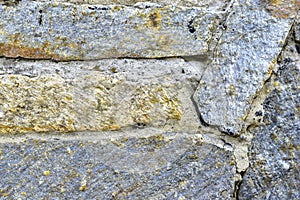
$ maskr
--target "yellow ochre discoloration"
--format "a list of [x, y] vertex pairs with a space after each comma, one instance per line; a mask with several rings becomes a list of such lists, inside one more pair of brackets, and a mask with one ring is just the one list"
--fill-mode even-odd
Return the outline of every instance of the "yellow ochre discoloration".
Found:
[[161, 20], [161, 16], [159, 12], [157, 11], [159, 10], [155, 10], [155, 11], [149, 14], [148, 17], [149, 18], [148, 25], [149, 27], [153, 27], [157, 29], [159, 29], [160, 24]]
[[[26, 76], [16, 75], [11, 75], [7, 76], [1, 76], [0, 81], [0, 109], [2, 116], [0, 119], [0, 133], [21, 132], [29, 132], [66, 131], [75, 131], [72, 103], [68, 93], [68, 85], [64, 83], [64, 80], [58, 76], [34, 78], [30, 78]], [[61, 112], [67, 108], [68, 112]]]
[[[152, 120], [156, 118], [153, 114], [159, 115], [163, 118], [168, 119], [180, 120], [181, 116], [181, 112], [179, 108], [179, 102], [177, 97], [171, 95], [173, 94], [168, 94], [167, 90], [159, 85], [145, 85], [137, 88], [134, 95], [132, 99], [132, 105], [133, 111], [131, 116], [137, 124], [144, 125], [150, 124]], [[159, 107], [163, 109], [159, 110], [155, 110]]]
[[266, 9], [275, 17], [277, 18], [281, 18], [286, 19], [284, 18], [294, 17], [297, 13], [300, 6], [300, 1], [298, 0], [269, 0], [267, 3]]
[[[131, 92], [124, 90], [122, 78], [112, 76], [96, 75], [80, 77], [70, 84], [58, 74], [47, 75], [48, 76], [31, 77], [20, 75], [4, 75], [0, 76], [0, 133], [4, 133], [51, 132], [96, 131], [111, 131], [118, 130], [123, 127], [135, 125], [141, 126], [163, 126], [170, 121], [176, 121], [180, 120], [182, 114], [180, 110], [178, 95], [174, 87], [159, 84], [133, 85], [124, 86]], [[86, 82], [87, 78], [91, 82]]]

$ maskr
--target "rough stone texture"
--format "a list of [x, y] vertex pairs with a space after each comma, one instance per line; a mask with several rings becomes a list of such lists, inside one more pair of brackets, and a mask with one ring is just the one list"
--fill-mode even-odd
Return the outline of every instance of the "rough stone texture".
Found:
[[[299, 65], [300, 39], [299, 18], [296, 13], [300, 5], [299, 1], [276, 0], [187, 1], [156, 1], [138, 3], [134, 0], [64, 0], [54, 1], [10, 0], [6, 1], [0, 0], [0, 57], [0, 85], [0, 199], [212, 199], [299, 199], [299, 141], [300, 83]], [[76, 132], [62, 135], [56, 132]], [[289, 43], [284, 42], [289, 32]], [[164, 58], [170, 56], [180, 56], [181, 58]], [[128, 59], [123, 57], [134, 57], [139, 59]]]
[[[95, 4], [110, 5], [114, 4], [129, 5], [135, 5], [141, 3], [145, 3], [150, 5], [153, 4], [165, 5], [186, 6], [201, 7], [208, 8], [212, 8], [217, 7], [220, 11], [224, 5], [225, 1], [204, 0], [206, 1], [200, 0], [58, 0], [55, 2], [66, 2], [78, 4], [88, 4], [92, 5]], [[47, 0], [38, 0], [43, 2], [47, 2]]]
[[[245, 122], [254, 99], [272, 72], [277, 57], [280, 52], [285, 39], [290, 29], [300, 2], [295, 1], [276, 1], [241, 0], [237, 1], [193, 1], [196, 7], [182, 7], [186, 3], [168, 5], [168, 2], [137, 3], [133, 1], [112, 1], [111, 4], [126, 4], [124, 5], [100, 5], [106, 1], [57, 1], [53, 2], [43, 1], [5, 1], [0, 6], [0, 55], [8, 57], [20, 57], [38, 59], [71, 60], [84, 60], [120, 57], [153, 58], [179, 56], [189, 57], [198, 56], [207, 56], [211, 62], [207, 67], [206, 73], [200, 75], [201, 81], [194, 98], [204, 122], [229, 134], [239, 135], [245, 126]], [[137, 123], [148, 122], [147, 118], [140, 116]], [[114, 121], [104, 126], [113, 127], [118, 127]], [[105, 102], [112, 101], [106, 98]], [[69, 125], [72, 122], [63, 122]], [[24, 23], [19, 23], [21, 19]]]
[[[77, 5], [65, 3], [49, 2], [22, 1], [13, 6], [0, 5], [0, 55], [8, 57], [19, 57], [41, 59], [68, 60], [80, 60], [121, 57], [142, 57], [153, 58], [192, 55], [199, 55], [207, 53], [215, 25], [217, 24], [221, 14], [214, 6], [212, 11], [205, 8], [181, 7], [140, 4], [136, 6], [112, 5], [96, 5], [92, 6], [87, 4]], [[226, 1], [222, 4], [226, 7]]]
[[[249, 153], [250, 167], [244, 176], [239, 193], [239, 199], [300, 199], [300, 182], [299, 178], [300, 148], [299, 144], [300, 138], [300, 57], [295, 44], [292, 39], [285, 48], [279, 65], [279, 69], [275, 76], [273, 84], [274, 88], [268, 96], [263, 105], [265, 110], [263, 125], [251, 130], [254, 136]], [[300, 29], [296, 29], [299, 33]]]
[[[209, 144], [201, 143], [201, 140], [194, 140], [191, 135], [177, 134], [160, 134], [142, 138], [128, 137], [122, 137], [116, 140], [81, 141], [75, 140], [42, 140], [32, 139], [23, 141], [19, 143], [12, 143], [0, 144], [1, 151], [0, 164], [0, 195], [9, 199], [107, 199], [218, 199], [233, 199], [235, 168], [232, 153]], [[112, 162], [121, 158], [122, 162]], [[147, 166], [146, 171], [144, 165]]]
[[[204, 121], [210, 125], [219, 127], [220, 130], [232, 135], [238, 135], [240, 134], [254, 98], [263, 86], [265, 81], [269, 78], [276, 62], [277, 57], [281, 50], [296, 13], [294, 9], [290, 9], [288, 15], [278, 17], [273, 11], [277, 7], [285, 7], [281, 4], [278, 5], [270, 3], [268, 6], [261, 1], [246, 1], [240, 0], [233, 4], [232, 8], [228, 16], [224, 22], [224, 30], [214, 51], [212, 63], [208, 67], [200, 81], [199, 86], [194, 96], [195, 101], [197, 102], [200, 113]], [[286, 7], [296, 8], [296, 2], [285, 1]], [[266, 9], [270, 7], [274, 8], [271, 12]]]
[[120, 128], [132, 126], [141, 128], [146, 126], [159, 127], [169, 130], [195, 131], [199, 125], [198, 117], [190, 98], [194, 90], [194, 81], [197, 76], [197, 70], [181, 59], [159, 60], [134, 60], [130, 59], [118, 60], [108, 60], [85, 62], [54, 63], [47, 61], [17, 61], [6, 59], [0, 59], [0, 66], [0, 116], [0, 133], [41, 132], [58, 131], [63, 132], [88, 130], [92, 131], [107, 130], [119, 130]]

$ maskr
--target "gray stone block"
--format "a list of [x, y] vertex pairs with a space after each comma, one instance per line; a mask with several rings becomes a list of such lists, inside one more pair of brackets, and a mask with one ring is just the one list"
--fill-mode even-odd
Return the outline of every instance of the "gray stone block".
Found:
[[[138, 57], [151, 58], [206, 54], [208, 50], [215, 24], [217, 24], [222, 12], [219, 12], [219, 7], [190, 7], [166, 6], [155, 4], [145, 4], [141, 3], [134, 6], [116, 5], [103, 5], [75, 4], [54, 2], [22, 1], [17, 4], [12, 6], [4, 5], [0, 5], [0, 55], [8, 57], [20, 57], [38, 59], [71, 60], [85, 60], [105, 58], [126, 57]], [[226, 1], [222, 5], [226, 6]]]
[[169, 134], [157, 134], [147, 137], [121, 137], [113, 139], [108, 139], [90, 141], [80, 140], [40, 140], [32, 139], [14, 143], [0, 144], [1, 151], [0, 162], [0, 196], [11, 199], [93, 199], [233, 199], [235, 168], [232, 153], [208, 144], [193, 140], [191, 136], [180, 134]]
[[[276, 15], [279, 13], [274, 13], [266, 9], [267, 6], [261, 1], [246, 1], [240, 0], [234, 4], [224, 23], [224, 30], [215, 48], [212, 61], [205, 72], [200, 81], [199, 87], [195, 93], [194, 98], [197, 103], [200, 112], [203, 119], [207, 124], [218, 127], [222, 131], [232, 135], [238, 135], [240, 134], [254, 99], [272, 73], [278, 56], [291, 27], [293, 19], [296, 15], [295, 10], [291, 9], [289, 15], [281, 18]], [[280, 6], [285, 6], [285, 3], [278, 5], [272, 5], [273, 7]], [[296, 6], [296, 4], [291, 4], [291, 6]]]
[[251, 132], [254, 137], [249, 152], [250, 167], [246, 172], [243, 179], [239, 193], [239, 199], [300, 199], [299, 187], [300, 183], [299, 177], [300, 177], [299, 169], [300, 157], [299, 145], [300, 137], [299, 133], [300, 129], [300, 57], [295, 48], [295, 44], [291, 41], [286, 47], [279, 65], [279, 69], [274, 81], [274, 88], [270, 93], [264, 103], [265, 114], [262, 126], [252, 129]]

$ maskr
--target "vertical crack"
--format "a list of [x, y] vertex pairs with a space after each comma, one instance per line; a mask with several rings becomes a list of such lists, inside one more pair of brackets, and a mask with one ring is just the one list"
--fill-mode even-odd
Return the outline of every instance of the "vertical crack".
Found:
[[198, 119], [199, 119], [201, 124], [206, 127], [210, 126], [208, 125], [210, 124], [206, 123], [201, 114], [198, 108], [197, 104], [194, 99], [192, 95], [191, 98], [191, 100], [195, 108], [197, 115]]
[[241, 186], [241, 185], [243, 181], [244, 176], [247, 170], [243, 171], [238, 173], [240, 177], [240, 179], [235, 181], [234, 190], [233, 197], [237, 200], [239, 200], [239, 193]]

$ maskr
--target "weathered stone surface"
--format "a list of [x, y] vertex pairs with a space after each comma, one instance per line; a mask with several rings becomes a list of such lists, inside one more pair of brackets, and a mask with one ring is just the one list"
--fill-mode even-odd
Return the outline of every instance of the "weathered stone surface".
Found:
[[159, 60], [133, 60], [129, 59], [119, 60], [106, 60], [86, 62], [79, 62], [57, 63], [46, 61], [33, 62], [29, 61], [18, 61], [6, 59], [0, 59], [0, 133], [41, 132], [58, 131], [62, 132], [77, 131], [117, 130], [124, 127], [132, 126], [141, 128], [147, 126], [159, 127], [169, 130], [196, 131], [199, 123], [195, 108], [190, 98], [194, 91], [193, 79], [198, 76], [196, 71], [181, 59]]
[[[1, 151], [0, 162], [0, 195], [9, 199], [75, 199], [196, 199], [233, 199], [235, 168], [232, 153], [209, 144], [201, 143], [201, 140], [194, 140], [191, 135], [177, 134], [156, 134], [151, 136], [138, 138], [134, 137], [121, 137], [112, 140], [108, 139], [88, 141], [72, 140], [27, 140], [16, 143], [0, 144]], [[122, 162], [111, 162], [118, 160], [122, 158]]]
[[232, 135], [236, 135], [240, 134], [254, 98], [262, 87], [271, 74], [286, 37], [290, 29], [298, 7], [298, 3], [293, 1], [270, 1], [268, 5], [261, 1], [254, 0], [250, 1], [239, 0], [235, 2], [223, 25], [224, 30], [213, 53], [214, 58], [211, 64], [207, 68], [201, 80], [198, 88], [194, 96], [194, 98], [197, 103], [202, 117], [205, 122], [213, 126], [217, 127], [222, 131]]
[[[200, 0], [56, 0], [56, 2], [66, 2], [78, 4], [91, 4], [89, 5], [98, 4], [109, 5], [114, 4], [129, 5], [133, 5], [141, 3], [154, 4], [165, 5], [186, 6], [201, 7], [210, 8], [215, 7], [221, 10], [224, 5], [224, 1], [216, 0], [204, 0], [206, 1]], [[47, 0], [38, 0], [42, 2], [47, 2]]]
[[[66, 60], [80, 60], [121, 57], [144, 57], [149, 58], [166, 57], [190, 55], [199, 55], [207, 53], [214, 28], [222, 14], [213, 6], [209, 9], [205, 7], [201, 8], [152, 5], [144, 4], [140, 4], [136, 6], [112, 5], [96, 5], [92, 6], [87, 4], [75, 5], [75, 4], [52, 2], [21, 1], [14, 6], [0, 5], [0, 56], [43, 59]], [[226, 6], [226, 1], [222, 5]]]
[[244, 176], [239, 193], [239, 199], [300, 199], [299, 187], [300, 183], [299, 177], [300, 149], [299, 143], [300, 139], [299, 130], [300, 132], [300, 57], [295, 45], [292, 41], [286, 46], [281, 59], [278, 72], [273, 83], [274, 87], [267, 98], [264, 103], [265, 113], [263, 125], [251, 130], [254, 136], [249, 154], [250, 163], [250, 167]]
[[[300, 5], [299, 1], [278, 0], [274, 1], [259, 0], [203, 1], [198, 0], [170, 1], [154, 0], [150, 1], [122, 0], [62, 0], [54, 1], [12, 0], [6, 1], [0, 0], [0, 56], [5, 57], [0, 59], [0, 131], [1, 135], [0, 142], [0, 199], [300, 199], [298, 165], [299, 161], [300, 63], [299, 58], [300, 40], [299, 17], [295, 15]], [[262, 126], [254, 128], [254, 121], [263, 119]], [[170, 56], [183, 57], [168, 59], [144, 59]], [[293, 42], [285, 44], [287, 33]], [[56, 132], [77, 132], [62, 135]], [[265, 111], [259, 110], [263, 101]], [[8, 133], [27, 133], [14, 136]], [[30, 60], [14, 59], [21, 56]], [[124, 57], [132, 57], [140, 59], [124, 59]], [[116, 56], [123, 59], [111, 59]]]

